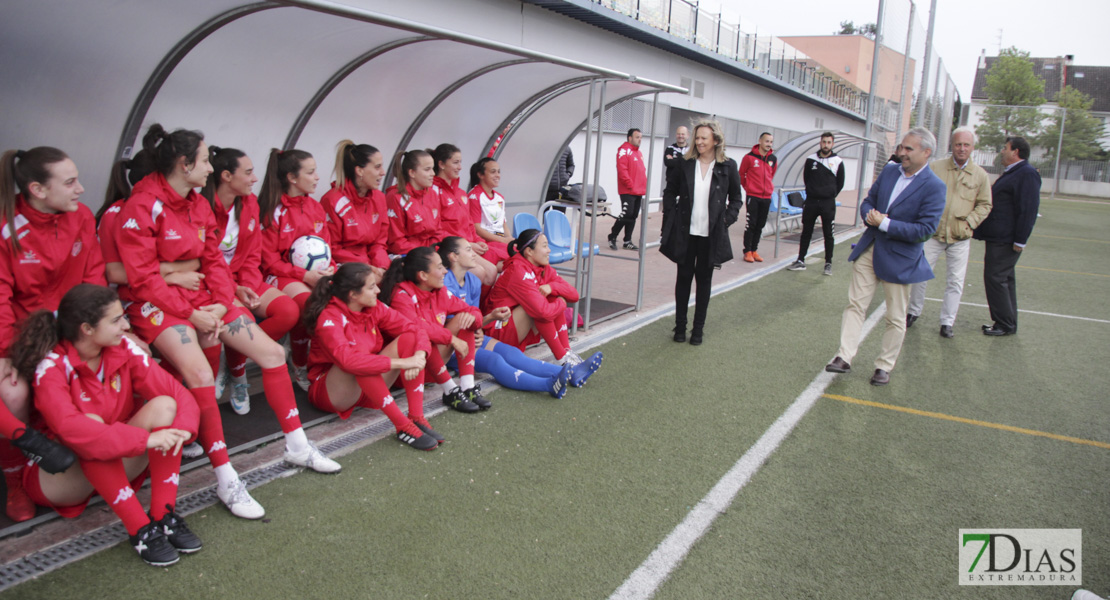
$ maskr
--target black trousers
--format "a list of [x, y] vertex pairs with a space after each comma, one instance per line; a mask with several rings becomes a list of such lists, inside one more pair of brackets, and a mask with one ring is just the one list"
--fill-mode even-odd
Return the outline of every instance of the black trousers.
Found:
[[708, 237], [690, 235], [684, 262], [677, 266], [677, 275], [675, 287], [676, 313], [676, 328], [686, 329], [688, 308], [692, 279], [697, 281], [693, 330], [703, 330], [706, 318], [708, 305], [710, 300], [714, 267], [710, 259], [710, 245]]
[[623, 228], [625, 231], [623, 240], [626, 242], [631, 242], [634, 229], [637, 221], [640, 215], [642, 196], [634, 195], [621, 194], [621, 213], [618, 217], [608, 237], [611, 240], [615, 240]]
[[803, 205], [802, 222], [802, 229], [799, 252], [799, 260], [804, 261], [812, 238], [817, 218], [820, 217], [822, 222], [822, 231], [825, 248], [825, 263], [831, 263], [834, 249], [833, 227], [836, 211], [835, 200], [828, 201], [807, 202]]
[[766, 224], [768, 216], [770, 204], [770, 198], [760, 198], [749, 196], [748, 200], [746, 216], [746, 229], [744, 235], [744, 253], [756, 251], [764, 228]]
[[1017, 331], [1017, 306], [1015, 268], [1021, 253], [1013, 251], [1013, 244], [1006, 243], [986, 242], [984, 257], [984, 286], [991, 317], [996, 327], [1009, 331]]

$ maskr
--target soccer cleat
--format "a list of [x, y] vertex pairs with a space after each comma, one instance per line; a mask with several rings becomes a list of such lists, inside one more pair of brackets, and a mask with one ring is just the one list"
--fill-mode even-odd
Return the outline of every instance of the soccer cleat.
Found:
[[745, 262], [752, 263], [756, 260], [752, 257], [753, 253], [749, 251], [744, 253], [743, 259]]
[[444, 404], [448, 407], [463, 413], [474, 413], [480, 410], [479, 406], [468, 399], [465, 392], [460, 388], [457, 388], [450, 393], [443, 395], [442, 400]]
[[135, 535], [129, 537], [130, 544], [145, 563], [154, 566], [167, 566], [177, 563], [180, 559], [177, 550], [166, 537], [159, 523], [151, 522], [139, 529]]
[[204, 455], [204, 449], [196, 442], [185, 445], [182, 449], [182, 456], [187, 459], [191, 459], [200, 457]]
[[237, 479], [225, 488], [217, 485], [217, 494], [220, 499], [235, 516], [247, 519], [261, 519], [265, 514], [265, 510], [258, 502], [253, 499], [241, 479]]
[[397, 438], [402, 442], [418, 450], [431, 451], [438, 447], [438, 443], [433, 436], [425, 434], [415, 424], [406, 426], [406, 429], [397, 431]]
[[21, 485], [16, 486], [9, 483], [7, 491], [6, 508], [6, 514], [13, 522], [21, 522], [29, 520], [36, 515], [36, 507]]
[[623, 243], [623, 247], [625, 250], [638, 251], [639, 249], [634, 243], [630, 241], [626, 241]]
[[426, 435], [431, 437], [436, 440], [437, 444], [443, 443], [445, 439], [443, 436], [433, 429], [425, 417], [419, 417], [411, 419], [419, 430]]
[[292, 365], [292, 379], [303, 391], [307, 392], [310, 386], [310, 382], [307, 375], [307, 366], [300, 366]]
[[68, 448], [55, 441], [48, 438], [36, 430], [26, 426], [21, 430], [17, 429], [14, 433], [18, 436], [10, 440], [12, 445], [22, 451], [25, 456], [38, 464], [41, 469], [51, 474], [59, 473], [68, 469], [76, 460], [75, 454]]
[[823, 275], [826, 276], [831, 276], [832, 274], [832, 264], [830, 263], [825, 263], [823, 271]]
[[596, 352], [587, 359], [572, 367], [572, 373], [571, 384], [575, 387], [580, 387], [584, 386], [589, 377], [600, 368], [604, 355], [600, 352]]
[[239, 415], [245, 415], [249, 413], [250, 409], [250, 396], [249, 392], [250, 388], [249, 384], [245, 382], [245, 376], [242, 383], [233, 380], [230, 402], [232, 408], [235, 413]]
[[201, 540], [189, 528], [183, 519], [173, 511], [173, 507], [167, 504], [168, 511], [160, 521], [155, 522], [162, 530], [165, 537], [174, 548], [180, 553], [189, 554], [202, 550]]
[[792, 263], [787, 267], [787, 270], [792, 271], [802, 271], [806, 270], [806, 266], [803, 260], [798, 259]]
[[557, 399], [561, 399], [565, 396], [573, 374], [573, 366], [564, 363], [560, 372], [551, 379], [551, 387], [548, 391], [551, 396]]
[[752, 259], [756, 262], [763, 262], [762, 258], [757, 252], [753, 250], [751, 253]]
[[465, 391], [466, 398], [473, 403], [478, 406], [480, 410], [488, 410], [493, 404], [481, 394], [481, 389], [479, 384], [475, 384], [475, 386]]
[[293, 465], [308, 468], [317, 472], [326, 474], [337, 473], [342, 469], [340, 464], [324, 455], [314, 443], [310, 442], [301, 452], [294, 453], [286, 449], [284, 456], [284, 460]]

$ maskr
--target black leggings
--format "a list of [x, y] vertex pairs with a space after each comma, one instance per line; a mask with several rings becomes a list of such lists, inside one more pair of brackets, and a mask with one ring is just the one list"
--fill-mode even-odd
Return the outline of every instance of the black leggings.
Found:
[[676, 329], [685, 330], [692, 279], [697, 281], [693, 329], [699, 331], [704, 327], [708, 305], [710, 300], [714, 267], [710, 259], [710, 245], [708, 237], [690, 235], [684, 262], [677, 266], [677, 275], [675, 287], [676, 313]]

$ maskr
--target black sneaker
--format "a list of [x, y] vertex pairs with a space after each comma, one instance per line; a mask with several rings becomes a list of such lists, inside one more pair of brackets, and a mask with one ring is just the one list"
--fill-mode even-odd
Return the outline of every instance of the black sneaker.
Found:
[[480, 410], [479, 406], [468, 399], [466, 394], [461, 388], [457, 388], [450, 393], [443, 396], [442, 401], [448, 407], [463, 413], [474, 413]]
[[623, 244], [623, 248], [626, 250], [637, 251], [639, 248], [630, 241], [625, 241]]
[[12, 445], [22, 451], [25, 456], [38, 464], [41, 469], [51, 474], [61, 473], [69, 468], [76, 460], [75, 454], [68, 448], [48, 438], [36, 430], [29, 427], [25, 427], [22, 434], [11, 440]]
[[178, 552], [165, 536], [159, 523], [151, 522], [141, 528], [136, 535], [129, 536], [130, 544], [137, 552], [142, 560], [146, 563], [153, 566], [167, 566], [177, 563], [179, 559]]
[[615, 236], [610, 236], [607, 238], [610, 249], [614, 251], [618, 249], [616, 238]]
[[431, 437], [436, 440], [437, 444], [445, 442], [445, 438], [431, 427], [430, 423], [425, 419], [423, 418], [419, 420], [413, 419], [413, 423], [426, 435]]
[[183, 519], [174, 512], [171, 505], [165, 506], [169, 510], [160, 521], [156, 522], [169, 542], [179, 553], [190, 554], [200, 551], [202, 547], [201, 541], [189, 528]]
[[422, 433], [417, 426], [412, 425], [411, 430], [402, 430], [397, 432], [397, 438], [415, 449], [427, 451], [431, 451], [438, 447], [438, 443], [434, 437]]
[[787, 267], [787, 270], [792, 271], [802, 271], [806, 270], [806, 266], [804, 261], [800, 260], [796, 260]]
[[475, 386], [464, 392], [468, 400], [478, 406], [480, 410], [488, 410], [493, 404], [483, 396], [482, 397], [480, 386], [479, 384], [475, 384]]

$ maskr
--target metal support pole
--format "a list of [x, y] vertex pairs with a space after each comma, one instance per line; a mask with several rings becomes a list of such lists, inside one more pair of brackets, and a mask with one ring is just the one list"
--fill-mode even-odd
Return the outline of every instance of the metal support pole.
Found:
[[870, 141], [864, 141], [861, 152], [859, 166], [859, 173], [857, 187], [857, 202], [854, 214], [853, 227], [858, 226], [860, 218], [860, 207], [862, 204], [862, 200], [864, 193], [865, 177], [868, 151], [870, 147]]
[[646, 175], [647, 179], [644, 198], [641, 203], [639, 249], [639, 256], [637, 286], [637, 296], [635, 308], [638, 312], [642, 308], [644, 291], [644, 280], [646, 264], [645, 258], [647, 234], [646, 233], [653, 177], [656, 125], [656, 113], [658, 105], [659, 93], [654, 93], [651, 114], [651, 122], [649, 140], [649, 154]]
[[[879, 75], [879, 65], [885, 7], [885, 0], [879, 0], [878, 14], [877, 18], [870, 86], [867, 101], [864, 137], [870, 140], [872, 135], [874, 107]], [[869, 143], [865, 142], [860, 163], [859, 185], [857, 191], [857, 208], [852, 226], [858, 225], [860, 216], [858, 207], [862, 204], [863, 190]]]
[[[912, 93], [913, 74], [910, 70], [910, 58], [916, 9], [916, 4], [911, 1], [910, 6], [909, 25], [907, 29], [907, 35], [904, 55], [903, 72], [902, 76], [903, 82], [898, 115], [897, 130], [899, 131], [903, 130], [903, 124], [906, 114], [906, 110], [909, 103], [909, 98]], [[938, 147], [937, 152], [942, 151]]]
[[588, 332], [591, 323], [592, 289], [594, 255], [592, 249], [593, 244], [596, 237], [598, 204], [598, 197], [600, 170], [600, 163], [604, 126], [603, 122], [606, 103], [607, 81], [602, 81], [600, 93], [600, 101], [598, 107], [598, 126], [596, 134], [597, 138], [594, 167], [592, 191], [590, 199], [591, 211], [589, 243], [591, 251], [585, 257], [587, 271], [586, 276], [586, 305], [584, 313], [584, 327]]
[[[590, 82], [587, 110], [585, 145], [583, 164], [583, 193], [579, 201], [578, 229], [577, 242], [581, 249], [581, 241], [584, 237], [586, 208], [588, 200], [587, 194], [590, 171], [592, 118], [595, 86], [596, 88], [596, 79]], [[586, 268], [586, 260], [580, 251], [575, 267], [575, 283], [579, 290], [580, 296], [588, 292], [583, 275], [587, 273]], [[570, 330], [572, 334], [577, 333], [577, 316], [580, 311], [576, 304]], [[593, 241], [591, 236], [590, 243], [591, 250]]]
[[1054, 174], [1054, 184], [1051, 198], [1054, 200], [1059, 189], [1060, 175], [1059, 168], [1061, 157], [1063, 140], [1066, 121], [1066, 108], [1060, 107], [1061, 112], [1060, 131], [1057, 150], [1055, 159]]
[[718, 14], [717, 25], [717, 29], [715, 47], [715, 52], [718, 53], [720, 52], [720, 36], [721, 28], [722, 14], [720, 10]]
[[918, 105], [917, 126], [924, 126], [924, 115], [926, 103], [929, 96], [928, 92], [930, 65], [931, 67], [933, 48], [933, 39], [935, 28], [935, 18], [937, 7], [937, 0], [931, 0], [929, 22], [925, 47], [925, 61], [922, 78], [922, 86], [918, 98]]

